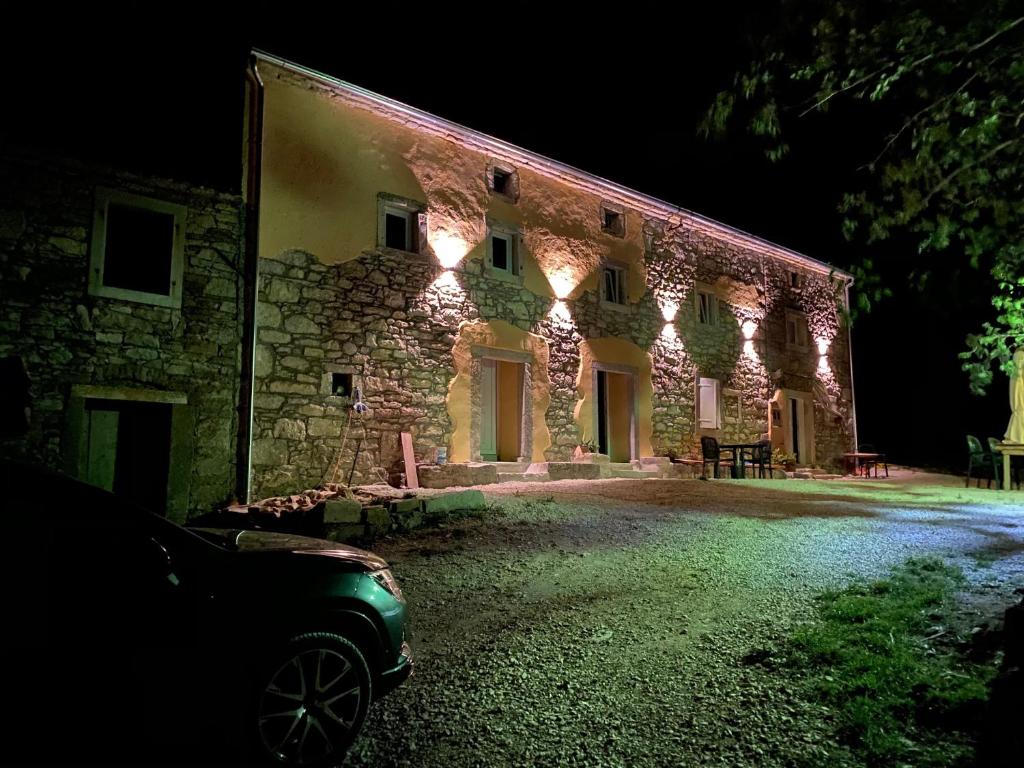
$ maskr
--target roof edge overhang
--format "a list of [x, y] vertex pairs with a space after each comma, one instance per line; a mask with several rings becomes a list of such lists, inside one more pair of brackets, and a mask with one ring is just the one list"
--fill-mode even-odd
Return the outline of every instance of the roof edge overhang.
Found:
[[702, 215], [512, 144], [347, 82], [261, 50], [253, 49], [252, 54], [259, 60], [273, 65], [299, 76], [316, 82], [356, 104], [386, 118], [427, 130], [437, 136], [520, 167], [526, 167], [536, 172], [608, 200], [636, 210], [672, 226], [683, 226], [711, 237], [751, 251], [820, 273], [835, 274], [845, 281], [852, 283], [853, 275], [829, 264]]

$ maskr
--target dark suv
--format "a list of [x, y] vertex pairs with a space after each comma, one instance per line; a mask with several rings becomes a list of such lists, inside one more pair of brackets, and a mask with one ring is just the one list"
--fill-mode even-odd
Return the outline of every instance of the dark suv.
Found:
[[371, 553], [331, 542], [268, 532], [186, 529], [88, 485], [42, 470], [0, 461], [0, 506], [4, 518], [2, 636], [5, 713], [5, 756], [21, 761], [112, 762], [256, 760], [287, 765], [331, 765], [340, 761], [362, 725], [368, 706], [411, 674], [412, 654], [405, 635], [406, 609], [403, 595], [384, 561]]

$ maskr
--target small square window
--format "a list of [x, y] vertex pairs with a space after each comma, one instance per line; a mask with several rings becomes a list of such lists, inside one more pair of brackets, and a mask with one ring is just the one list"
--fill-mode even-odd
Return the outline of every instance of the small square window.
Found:
[[494, 270], [512, 275], [519, 275], [518, 257], [516, 244], [517, 238], [516, 233], [494, 229], [489, 233], [488, 240], [489, 249], [488, 256], [489, 266]]
[[331, 389], [331, 395], [342, 397], [351, 397], [353, 389], [353, 373], [332, 372], [330, 385]]
[[607, 205], [602, 205], [601, 212], [602, 232], [618, 237], [624, 237], [625, 233], [625, 214], [621, 209]]
[[378, 197], [378, 246], [414, 253], [419, 253], [425, 230], [425, 215], [420, 204], [413, 201], [382, 193]]
[[803, 281], [801, 274], [795, 271], [788, 271], [789, 287], [797, 289], [802, 287]]
[[713, 293], [702, 291], [697, 291], [697, 307], [698, 323], [705, 325], [712, 325], [717, 323], [718, 313], [718, 303], [717, 298]]
[[180, 306], [184, 243], [183, 236], [186, 207], [114, 190], [97, 189], [90, 262], [89, 290], [91, 294], [166, 306]]
[[606, 265], [603, 269], [602, 296], [603, 300], [614, 304], [625, 305], [626, 301], [625, 269], [617, 265]]
[[519, 197], [519, 176], [517, 171], [510, 166], [493, 163], [489, 163], [487, 173], [487, 186], [491, 192], [509, 202], [516, 203]]

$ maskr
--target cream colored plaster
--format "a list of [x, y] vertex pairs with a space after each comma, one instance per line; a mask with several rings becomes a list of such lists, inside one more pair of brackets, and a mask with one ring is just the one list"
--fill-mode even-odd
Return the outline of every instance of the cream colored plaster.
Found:
[[530, 354], [530, 391], [525, 394], [532, 413], [532, 462], [544, 461], [544, 451], [551, 446], [551, 437], [544, 417], [550, 403], [550, 382], [548, 374], [548, 343], [542, 336], [526, 332], [502, 320], [463, 322], [453, 348], [454, 367], [456, 374], [450, 383], [446, 400], [447, 409], [453, 424], [453, 430], [450, 459], [453, 463], [469, 461], [471, 457], [471, 429], [473, 348], [476, 346]]
[[633, 368], [637, 375], [637, 420], [639, 457], [653, 456], [652, 439], [653, 390], [651, 373], [652, 361], [650, 354], [632, 342], [621, 338], [606, 337], [581, 341], [580, 346], [580, 364], [576, 384], [578, 398], [574, 413], [574, 418], [581, 435], [581, 442], [596, 442], [594, 408], [595, 400], [593, 368], [595, 363]]
[[449, 267], [463, 258], [484, 259], [487, 218], [519, 227], [524, 241], [524, 286], [538, 295], [577, 298], [584, 290], [598, 290], [600, 266], [606, 258], [628, 266], [628, 301], [638, 302], [646, 288], [641, 214], [626, 208], [626, 236], [621, 239], [601, 232], [601, 197], [525, 168], [518, 168], [521, 195], [516, 205], [488, 192], [485, 176], [489, 157], [451, 141], [354, 106], [325, 91], [301, 86], [276, 65], [262, 64], [266, 85], [260, 239], [260, 256], [272, 258], [290, 249], [311, 252], [327, 264], [357, 259], [362, 251], [374, 248], [377, 240], [377, 194], [383, 191], [427, 204], [428, 241]]

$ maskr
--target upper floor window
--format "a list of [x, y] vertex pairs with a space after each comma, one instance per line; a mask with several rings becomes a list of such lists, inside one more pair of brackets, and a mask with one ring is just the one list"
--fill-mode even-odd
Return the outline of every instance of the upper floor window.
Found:
[[617, 237], [625, 237], [625, 212], [619, 207], [608, 204], [602, 204], [601, 209], [601, 223], [603, 232]]
[[516, 203], [519, 197], [519, 176], [517, 171], [511, 166], [501, 163], [488, 163], [487, 172], [487, 184], [489, 191], [509, 202]]
[[790, 310], [786, 310], [786, 342], [788, 347], [803, 350], [809, 348], [809, 335], [806, 317], [802, 313]]
[[181, 300], [185, 224], [187, 209], [183, 206], [134, 194], [101, 188], [96, 193], [90, 257], [89, 292], [95, 295], [179, 308]]
[[800, 273], [792, 270], [788, 270], [787, 273], [789, 285], [791, 288], [798, 289], [802, 287], [803, 283], [803, 278]]
[[518, 231], [514, 228], [493, 223], [488, 225], [487, 244], [487, 266], [495, 272], [518, 277], [521, 273]]
[[602, 272], [602, 299], [607, 302], [620, 305], [626, 305], [626, 270], [622, 265], [608, 263], [604, 266]]
[[419, 253], [425, 238], [425, 215], [422, 205], [414, 201], [382, 193], [378, 197], [378, 246], [414, 253]]
[[699, 324], [706, 325], [714, 325], [718, 323], [719, 309], [717, 296], [709, 291], [699, 290], [696, 293], [697, 311], [697, 319]]

